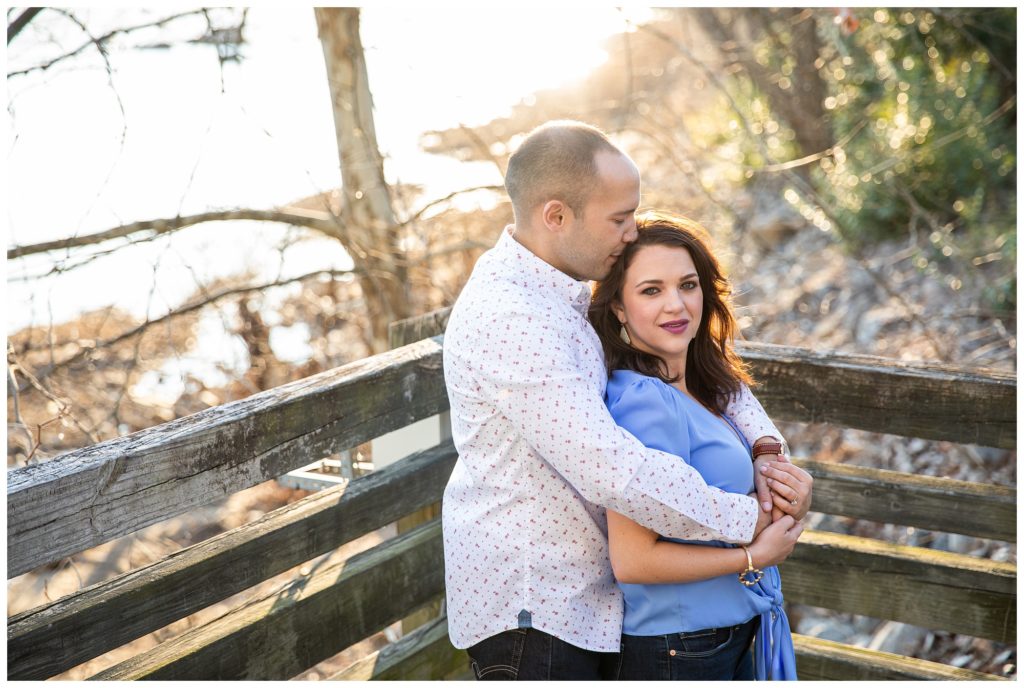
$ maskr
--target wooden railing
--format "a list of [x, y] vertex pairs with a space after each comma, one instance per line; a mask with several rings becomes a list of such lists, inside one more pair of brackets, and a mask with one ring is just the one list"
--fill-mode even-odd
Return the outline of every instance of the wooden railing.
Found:
[[[75, 451], [8, 474], [8, 578], [179, 514], [448, 409], [441, 368], [443, 339], [439, 336], [134, 434]], [[319, 492], [153, 563], [8, 619], [8, 679], [41, 679], [56, 675], [380, 528], [437, 503], [457, 456], [447, 441], [352, 482]], [[440, 598], [444, 589], [440, 525], [433, 519], [340, 564], [326, 566], [97, 674], [100, 679], [288, 679]], [[794, 348], [747, 344], [740, 349], [762, 384], [757, 393], [773, 419], [831, 423], [888, 433], [1002, 447], [1015, 447], [1015, 374], [905, 364], [877, 358], [817, 354]], [[1016, 640], [1016, 565], [945, 552], [826, 532], [807, 532], [783, 567], [786, 600], [1012, 643]], [[1016, 542], [1016, 489], [797, 459], [815, 478], [815, 511]], [[803, 636], [795, 636], [801, 678], [887, 679], [896, 678], [987, 679], [995, 676]], [[449, 644], [443, 615], [334, 678], [438, 678], [467, 676], [467, 656]], [[442, 331], [446, 312], [396, 325], [392, 339], [398, 344]]]

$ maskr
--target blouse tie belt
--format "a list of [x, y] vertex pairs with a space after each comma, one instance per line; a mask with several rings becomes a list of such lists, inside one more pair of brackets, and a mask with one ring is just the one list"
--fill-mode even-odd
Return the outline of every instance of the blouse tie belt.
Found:
[[773, 566], [765, 569], [763, 578], [752, 590], [771, 604], [760, 616], [760, 623], [755, 640], [754, 664], [755, 680], [797, 680], [794, 649], [788, 619], [783, 606], [783, 597], [781, 589], [781, 581], [777, 567]]

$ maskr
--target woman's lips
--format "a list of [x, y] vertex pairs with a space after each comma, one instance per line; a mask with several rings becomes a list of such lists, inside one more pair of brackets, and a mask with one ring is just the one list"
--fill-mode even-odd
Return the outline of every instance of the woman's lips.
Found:
[[687, 320], [675, 320], [677, 321], [672, 321], [661, 324], [660, 327], [673, 334], [680, 334], [686, 331], [689, 321]]

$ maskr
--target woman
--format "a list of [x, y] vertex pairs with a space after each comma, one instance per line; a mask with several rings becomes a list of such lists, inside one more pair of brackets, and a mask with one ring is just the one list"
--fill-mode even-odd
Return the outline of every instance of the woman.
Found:
[[[728, 302], [728, 287], [699, 224], [664, 213], [649, 213], [637, 219], [639, 238], [628, 246], [607, 278], [596, 285], [589, 318], [602, 340], [610, 373], [605, 400], [614, 418], [646, 445], [680, 456], [701, 473], [707, 483], [727, 491], [746, 494], [754, 491], [751, 447], [724, 413], [728, 398], [751, 380], [731, 345], [735, 324]], [[787, 680], [797, 678], [789, 628], [782, 606], [781, 583], [776, 565], [789, 555], [803, 527], [791, 517], [797, 502], [810, 494], [811, 476], [788, 462], [776, 462], [784, 477], [770, 482], [775, 508], [772, 523], [750, 545], [737, 547], [719, 542], [686, 543], [668, 540], [614, 512], [608, 511], [608, 532], [612, 567], [626, 598], [619, 679]], [[751, 658], [750, 644], [757, 633], [756, 654]]]

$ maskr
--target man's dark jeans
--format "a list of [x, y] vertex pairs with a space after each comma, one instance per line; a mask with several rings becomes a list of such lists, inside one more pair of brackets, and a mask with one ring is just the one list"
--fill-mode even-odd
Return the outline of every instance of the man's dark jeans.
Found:
[[658, 636], [639, 636], [623, 635], [621, 663], [615, 678], [622, 680], [737, 680], [750, 681], [754, 679], [751, 644], [760, 618], [756, 616], [748, 622], [734, 626]]
[[475, 676], [479, 680], [597, 680], [613, 678], [617, 669], [619, 654], [588, 651], [570, 644], [544, 632], [531, 628], [522, 628], [503, 632], [482, 641], [467, 649]]

